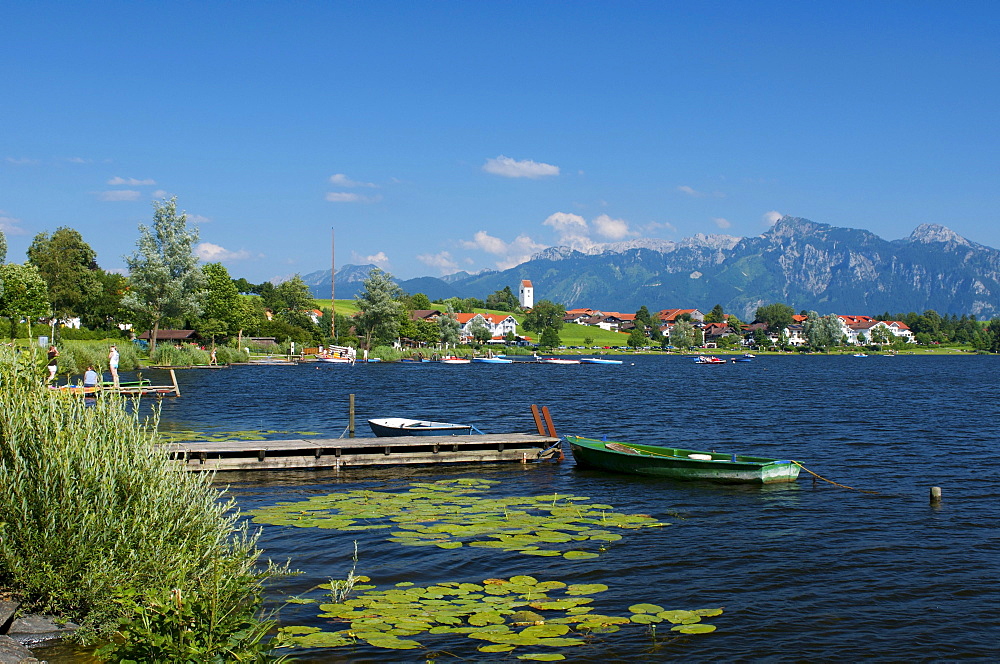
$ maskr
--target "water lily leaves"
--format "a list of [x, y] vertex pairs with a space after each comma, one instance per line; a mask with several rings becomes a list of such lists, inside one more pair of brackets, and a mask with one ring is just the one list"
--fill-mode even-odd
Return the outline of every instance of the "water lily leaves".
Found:
[[723, 613], [723, 609], [719, 608], [712, 609], [698, 609], [693, 612], [699, 616], [706, 617], [710, 617], [720, 615]]
[[572, 584], [568, 586], [566, 594], [571, 595], [588, 595], [606, 591], [610, 588], [606, 585], [602, 584]]
[[563, 554], [563, 557], [569, 560], [574, 560], [594, 558], [598, 557], [598, 554], [589, 552], [575, 550], [573, 551], [569, 551]]
[[525, 585], [537, 585], [538, 582], [537, 579], [531, 576], [521, 575], [510, 577], [510, 583], [514, 584]]
[[660, 612], [656, 615], [674, 624], [688, 624], [700, 621], [700, 616], [693, 611], [681, 610], [672, 610]]
[[635, 604], [629, 607], [629, 612], [636, 614], [640, 614], [644, 613], [649, 614], [656, 614], [664, 611], [663, 607], [657, 605], [646, 603], [641, 603], [639, 604]]
[[696, 634], [707, 633], [715, 631], [716, 627], [714, 625], [704, 624], [684, 624], [682, 625], [677, 625], [671, 628], [674, 631], [687, 634]]
[[421, 647], [420, 643], [414, 640], [406, 639], [400, 639], [393, 636], [370, 636], [364, 639], [371, 645], [377, 647], [393, 649], [413, 649]]
[[522, 660], [539, 661], [560, 661], [566, 659], [564, 655], [556, 653], [528, 653], [530, 654], [519, 655], [518, 659]]
[[527, 627], [520, 632], [522, 635], [536, 638], [545, 638], [563, 636], [569, 632], [569, 626], [558, 624], [543, 624], [541, 625], [534, 625]]
[[[435, 482], [418, 482], [407, 485], [404, 491], [374, 491], [366, 489], [314, 497], [298, 502], [281, 503], [251, 512], [255, 522], [282, 526], [309, 527], [347, 531], [387, 530], [388, 540], [407, 546], [434, 546], [445, 550], [468, 546], [543, 556], [561, 555], [569, 543], [589, 541], [616, 541], [622, 537], [609, 529], [632, 529], [662, 525], [649, 516], [614, 513], [609, 505], [591, 504], [586, 497], [557, 494], [538, 496], [490, 498], [481, 494], [497, 483], [489, 480], [444, 480]], [[588, 551], [580, 551], [592, 555], [571, 557], [587, 558], [598, 554]]]
[[502, 624], [504, 621], [504, 617], [497, 612], [493, 611], [487, 611], [485, 612], [477, 613], [469, 617], [468, 620], [469, 624], [476, 626], [483, 626], [491, 624]]
[[640, 624], [653, 624], [662, 622], [664, 620], [657, 615], [649, 614], [635, 614], [630, 618], [633, 623]]
[[287, 626], [279, 629], [280, 632], [290, 636], [295, 636], [309, 634], [319, 632], [321, 628], [308, 626]]
[[505, 644], [491, 644], [489, 645], [481, 646], [476, 650], [486, 653], [492, 653], [509, 652], [514, 650], [517, 646]]
[[536, 612], [524, 610], [526, 611], [519, 611], [512, 614], [509, 618], [510, 622], [516, 625], [521, 624], [531, 624], [544, 622], [545, 618]]

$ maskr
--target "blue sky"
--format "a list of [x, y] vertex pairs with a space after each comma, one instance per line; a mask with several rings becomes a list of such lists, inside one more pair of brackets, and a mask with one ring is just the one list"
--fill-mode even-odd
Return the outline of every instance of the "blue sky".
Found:
[[200, 254], [253, 281], [330, 267], [330, 228], [336, 228], [337, 264], [375, 262], [401, 278], [512, 266], [543, 247], [652, 237], [675, 240], [697, 234], [760, 235], [778, 213], [872, 231], [890, 240], [906, 236], [920, 223], [941, 223], [974, 241], [1000, 248], [1000, 116], [1000, 2], [292, 2], [4, 3], [0, 19], [0, 226], [8, 237], [8, 260], [21, 262], [34, 234], [70, 225], [96, 249], [100, 266], [115, 270], [135, 248], [138, 224], [151, 222], [152, 199], [174, 195], [200, 229]]

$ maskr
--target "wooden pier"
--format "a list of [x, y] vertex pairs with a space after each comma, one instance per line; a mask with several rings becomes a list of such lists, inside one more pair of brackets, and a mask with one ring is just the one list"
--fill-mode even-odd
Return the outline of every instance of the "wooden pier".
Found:
[[425, 436], [214, 442], [183, 442], [163, 445], [172, 458], [189, 471], [226, 471], [340, 468], [366, 466], [455, 463], [500, 462], [528, 462], [562, 456], [558, 438], [539, 434], [512, 433], [508, 434], [449, 436]]

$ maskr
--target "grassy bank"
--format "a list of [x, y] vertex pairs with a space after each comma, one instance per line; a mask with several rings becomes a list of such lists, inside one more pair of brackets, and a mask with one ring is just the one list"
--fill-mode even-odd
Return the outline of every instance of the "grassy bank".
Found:
[[271, 625], [258, 617], [262, 583], [273, 570], [259, 571], [256, 535], [247, 531], [233, 502], [220, 496], [209, 475], [177, 472], [156, 447], [155, 424], [139, 421], [121, 398], [106, 395], [94, 401], [49, 390], [40, 383], [36, 354], [0, 346], [0, 557], [0, 591], [18, 598], [28, 610], [51, 613], [83, 624], [81, 639], [113, 641], [107, 656], [145, 661], [247, 661], [261, 657], [266, 647], [259, 644]]

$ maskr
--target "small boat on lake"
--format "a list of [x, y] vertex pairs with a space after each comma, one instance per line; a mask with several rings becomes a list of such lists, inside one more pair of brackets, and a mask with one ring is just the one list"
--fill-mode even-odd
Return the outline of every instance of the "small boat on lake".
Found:
[[551, 358], [543, 358], [539, 360], [539, 362], [549, 364], [558, 364], [562, 365], [579, 364], [582, 362], [578, 359], [572, 359], [549, 357]]
[[496, 357], [475, 357], [470, 360], [474, 363], [499, 364], [509, 364], [513, 363], [513, 360], [504, 358]]
[[699, 356], [693, 360], [695, 364], [712, 364], [716, 365], [721, 364], [726, 364], [726, 360], [713, 356]]
[[592, 364], [615, 365], [619, 365], [623, 364], [623, 360], [616, 360], [600, 358], [580, 358], [579, 362], [583, 364]]
[[565, 436], [575, 460], [580, 465], [607, 471], [684, 480], [701, 480], [731, 483], [756, 483], [765, 484], [794, 481], [799, 474], [800, 466], [792, 461], [761, 457], [711, 452], [600, 440], [573, 436]]
[[406, 418], [381, 418], [367, 420], [373, 433], [378, 437], [413, 436], [469, 435], [475, 427], [468, 425], [410, 419]]
[[467, 358], [455, 356], [443, 356], [439, 361], [444, 364], [470, 364], [471, 360]]

